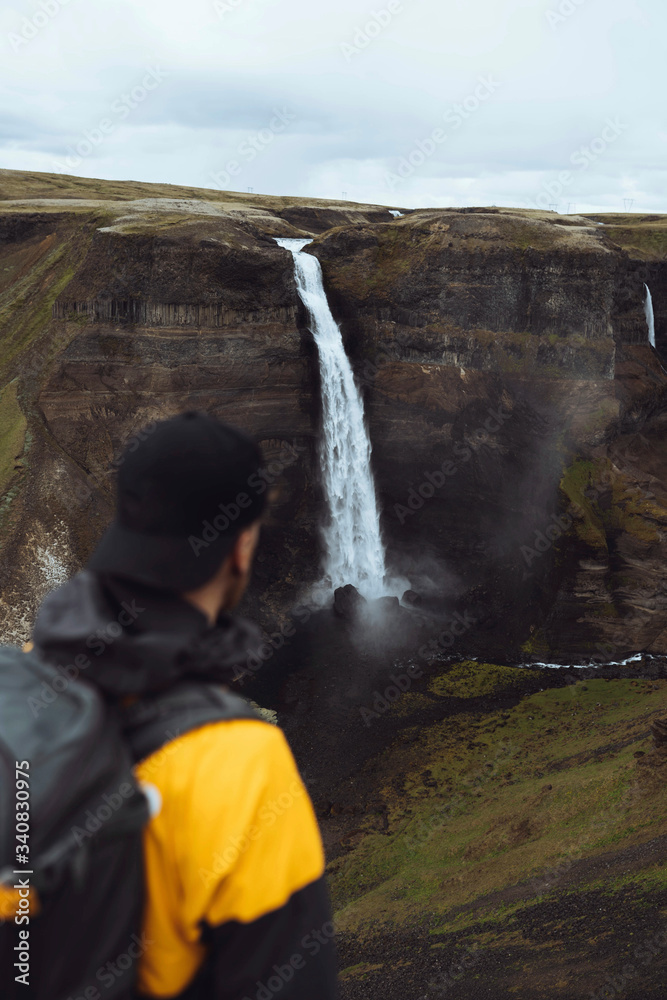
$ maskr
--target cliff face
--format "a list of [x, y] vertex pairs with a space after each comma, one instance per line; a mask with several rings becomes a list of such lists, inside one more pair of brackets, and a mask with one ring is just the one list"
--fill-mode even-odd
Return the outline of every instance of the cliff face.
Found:
[[328, 289], [365, 386], [377, 474], [392, 551], [409, 573], [429, 552], [436, 585], [449, 587], [473, 616], [481, 612], [482, 648], [495, 647], [499, 655], [515, 642], [532, 654], [574, 656], [599, 652], [610, 659], [638, 649], [664, 652], [667, 639], [667, 590], [663, 582], [667, 519], [665, 417], [667, 381], [656, 353], [648, 345], [643, 282], [650, 281], [660, 306], [667, 291], [667, 268], [660, 262], [623, 249], [604, 228], [588, 220], [481, 210], [477, 212], [417, 212], [389, 226], [359, 226], [326, 234], [313, 245], [326, 273]]
[[[17, 206], [3, 216], [0, 273], [10, 276], [3, 299], [5, 356], [3, 378], [11, 467], [3, 466], [6, 494], [2, 524], [2, 600], [7, 638], [22, 638], [44, 593], [84, 562], [113, 510], [113, 473], [125, 441], [151, 422], [189, 407], [205, 408], [243, 426], [262, 440], [268, 464], [267, 484], [277, 488], [271, 523], [286, 527], [279, 533], [270, 525], [256, 578], [259, 595], [266, 579], [287, 577], [291, 567], [282, 550], [310, 550], [317, 541], [313, 510], [312, 348], [297, 320], [299, 310], [290, 257], [251, 222], [213, 206], [197, 213], [134, 208], [100, 205], [79, 205], [71, 212], [30, 211], [29, 206]], [[28, 422], [25, 443], [17, 444], [15, 428], [18, 415]], [[267, 228], [290, 233], [289, 225], [269, 216]], [[121, 228], [114, 225], [121, 214], [127, 219]]]
[[[0, 172], [0, 325], [3, 341], [0, 443], [2, 579], [5, 636], [21, 638], [44, 591], [85, 560], [111, 513], [114, 464], [126, 439], [154, 420], [195, 405], [243, 426], [260, 439], [267, 454], [268, 478], [277, 493], [255, 579], [253, 606], [270, 623], [317, 574], [319, 495], [316, 452], [319, 412], [317, 361], [294, 284], [291, 259], [272, 236], [318, 236], [312, 248], [322, 263], [328, 291], [366, 397], [384, 525], [392, 560], [423, 589], [476, 618], [471, 643], [538, 652], [584, 653], [602, 642], [619, 649], [667, 649], [667, 594], [661, 580], [667, 513], [663, 412], [667, 412], [667, 379], [647, 343], [642, 282], [653, 288], [659, 334], [667, 300], [661, 221], [620, 220], [612, 230], [591, 221], [525, 212], [415, 212], [395, 222], [384, 208], [187, 191]], [[17, 201], [22, 186], [33, 200]]]

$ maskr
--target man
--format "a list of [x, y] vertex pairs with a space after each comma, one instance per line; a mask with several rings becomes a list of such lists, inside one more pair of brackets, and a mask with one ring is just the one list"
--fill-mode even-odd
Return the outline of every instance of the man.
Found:
[[[146, 786], [153, 813], [144, 833], [146, 899], [137, 986], [141, 997], [193, 1000], [329, 1000], [336, 995], [332, 924], [324, 877], [324, 853], [311, 804], [282, 731], [248, 713], [248, 717], [198, 725], [138, 763], [137, 776]], [[250, 486], [262, 464], [259, 449], [242, 433], [201, 412], [190, 412], [160, 423], [129, 445], [118, 468], [117, 515], [84, 571], [45, 601], [34, 630], [35, 647], [52, 663], [66, 663], [85, 647], [91, 664], [84, 675], [114, 703], [128, 707], [185, 681], [225, 683], [261, 640], [252, 625], [229, 616], [248, 586], [266, 496]]]

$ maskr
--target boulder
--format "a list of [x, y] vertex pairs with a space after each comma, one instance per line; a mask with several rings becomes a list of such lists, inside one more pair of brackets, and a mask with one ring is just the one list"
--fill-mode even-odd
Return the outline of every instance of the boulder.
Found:
[[387, 596], [373, 601], [370, 606], [372, 610], [380, 611], [386, 614], [391, 614], [398, 615], [400, 612], [400, 603], [398, 597]]
[[351, 620], [357, 617], [361, 609], [367, 605], [367, 601], [352, 584], [336, 589], [334, 596], [334, 612], [340, 617], [346, 619]]

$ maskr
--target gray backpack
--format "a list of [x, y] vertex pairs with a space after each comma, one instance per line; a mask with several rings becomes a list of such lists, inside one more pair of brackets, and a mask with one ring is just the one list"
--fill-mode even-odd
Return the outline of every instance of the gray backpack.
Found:
[[[83, 680], [69, 680], [64, 672], [44, 662], [34, 653], [24, 653], [14, 647], [0, 647], [0, 884], [19, 888], [15, 917], [0, 924], [0, 980], [4, 1000], [70, 1000], [100, 994], [107, 1000], [131, 998], [141, 951], [140, 936], [143, 894], [142, 830], [149, 816], [148, 802], [132, 774], [133, 765], [178, 736], [209, 722], [258, 717], [245, 701], [216, 686], [182, 681], [164, 693], [137, 701], [123, 710], [107, 704], [95, 687]], [[24, 890], [30, 884], [39, 897], [39, 912], [30, 914]]]

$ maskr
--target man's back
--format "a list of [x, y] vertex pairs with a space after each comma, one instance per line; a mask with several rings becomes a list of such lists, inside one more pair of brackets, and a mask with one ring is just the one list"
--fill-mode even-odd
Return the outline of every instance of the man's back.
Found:
[[201, 997], [255, 997], [261, 985], [278, 976], [295, 983], [286, 995], [321, 996], [314, 990], [323, 960], [333, 969], [333, 955], [327, 957], [314, 934], [325, 940], [328, 952], [332, 952], [332, 931], [323, 881], [324, 861], [318, 829], [310, 801], [282, 732], [262, 721], [239, 720], [206, 726], [179, 738], [138, 766], [137, 777], [159, 789], [162, 807], [148, 826], [145, 837], [147, 904], [144, 925], [147, 946], [140, 963], [139, 989], [151, 996], [179, 996], [205, 964], [205, 942], [215, 958], [205, 969]]
[[[153, 814], [144, 834], [146, 904], [142, 932], [129, 955], [138, 966], [140, 995], [187, 1000], [258, 1000], [277, 993], [290, 1000], [328, 1000], [335, 996], [335, 962], [321, 842], [312, 805], [281, 730], [257, 717], [203, 724], [173, 738], [137, 765], [137, 775], [146, 788]], [[36, 648], [51, 662], [66, 665], [84, 652], [89, 662], [80, 675], [100, 688], [106, 697], [130, 713], [138, 698], [150, 705], [151, 692], [183, 682], [201, 684], [221, 683], [232, 675], [232, 666], [258, 637], [245, 622], [226, 617], [210, 629], [202, 613], [175, 594], [84, 571], [45, 601], [34, 631]]]

